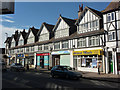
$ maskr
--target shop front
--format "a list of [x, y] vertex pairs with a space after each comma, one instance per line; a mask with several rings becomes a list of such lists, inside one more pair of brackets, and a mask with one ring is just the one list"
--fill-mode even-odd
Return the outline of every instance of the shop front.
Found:
[[17, 54], [16, 58], [17, 56], [16, 60], [17, 58], [17, 63], [21, 63], [24, 67], [25, 66], [24, 61], [24, 54]]
[[36, 54], [37, 60], [36, 64], [37, 62], [37, 68], [49, 68], [49, 57], [50, 53], [38, 53]]
[[29, 53], [31, 54], [25, 54], [25, 61], [24, 59], [25, 63], [25, 65], [26, 67], [28, 63], [29, 67], [30, 68], [34, 68], [34, 53]]
[[73, 51], [73, 67], [78, 70], [82, 71], [93, 72], [98, 72], [98, 66], [99, 68], [99, 69], [102, 73], [103, 71], [103, 50], [101, 49], [97, 49], [93, 50], [87, 50], [77, 51]]
[[52, 54], [52, 66], [61, 65], [71, 66], [70, 65], [71, 61], [70, 63], [70, 51], [58, 51], [50, 53]]

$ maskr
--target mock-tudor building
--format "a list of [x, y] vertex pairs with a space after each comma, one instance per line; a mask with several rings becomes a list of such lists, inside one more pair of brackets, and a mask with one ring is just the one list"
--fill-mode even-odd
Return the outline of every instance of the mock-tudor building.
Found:
[[106, 73], [112, 73], [117, 74], [119, 73], [120, 75], [120, 1], [116, 2], [112, 2], [102, 11], [103, 15], [103, 17], [104, 29], [106, 33], [106, 42], [107, 40], [105, 48], [106, 52]]
[[83, 10], [83, 4], [81, 7], [79, 6], [78, 16], [77, 20], [66, 18], [60, 15], [55, 26], [53, 25], [48, 24], [44, 22], [41, 26], [39, 30], [34, 28], [34, 27], [30, 28], [27, 35], [26, 36], [26, 44], [25, 42], [22, 46], [23, 41], [22, 40], [21, 41], [22, 37], [20, 34], [19, 41], [15, 39], [15, 35], [12, 36], [10, 41], [9, 56], [11, 56], [10, 60], [15, 59], [14, 61], [19, 62], [21, 61], [17, 61], [18, 57], [23, 56], [24, 60], [22, 58], [22, 64], [27, 65], [25, 64], [29, 64], [30, 67], [37, 68], [50, 68], [56, 65], [65, 65], [70, 66], [76, 69], [76, 70], [92, 72], [98, 72], [98, 67], [100, 68], [100, 72], [118, 74], [119, 70], [119, 62], [120, 64], [119, 56], [120, 58], [119, 51], [120, 46], [119, 39], [119, 32], [119, 21], [120, 17], [119, 2], [112, 2], [106, 9], [102, 11], [98, 11], [89, 7], [85, 7]]

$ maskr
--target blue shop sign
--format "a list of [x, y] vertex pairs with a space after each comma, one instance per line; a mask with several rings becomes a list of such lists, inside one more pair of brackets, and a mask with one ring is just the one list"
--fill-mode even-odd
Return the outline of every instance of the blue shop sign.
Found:
[[24, 57], [24, 54], [18, 54], [18, 57]]
[[52, 55], [56, 55], [63, 54], [70, 54], [70, 51], [58, 51], [56, 52], [52, 52]]

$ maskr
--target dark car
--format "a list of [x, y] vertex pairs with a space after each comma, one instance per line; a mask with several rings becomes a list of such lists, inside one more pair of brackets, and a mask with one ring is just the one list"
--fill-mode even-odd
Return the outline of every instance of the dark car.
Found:
[[7, 68], [5, 63], [4, 62], [0, 62], [0, 66], [2, 69], [0, 70], [4, 71], [7, 71]]
[[82, 74], [80, 72], [76, 71], [72, 68], [69, 66], [64, 66], [56, 65], [58, 66], [54, 66], [51, 70], [51, 76], [53, 77], [58, 76], [59, 77], [63, 77], [73, 79], [71, 78], [75, 79], [78, 79], [82, 77]]
[[25, 71], [25, 69], [23, 65], [19, 63], [12, 63], [10, 66], [10, 70], [13, 71]]

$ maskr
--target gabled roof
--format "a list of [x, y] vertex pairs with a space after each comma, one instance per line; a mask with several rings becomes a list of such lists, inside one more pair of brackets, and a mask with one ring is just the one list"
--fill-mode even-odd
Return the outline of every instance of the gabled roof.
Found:
[[82, 16], [86, 9], [90, 10], [91, 12], [101, 19], [102, 17], [102, 13], [101, 12], [91, 8], [86, 6], [79, 17], [75, 24], [77, 24], [79, 21], [81, 16]]
[[69, 27], [74, 26], [75, 26], [75, 22], [77, 21], [72, 19], [66, 18], [60, 15], [56, 24], [53, 29], [54, 30], [57, 26], [59, 23], [60, 19], [62, 19], [66, 22]]
[[54, 25], [49, 24], [45, 22], [43, 22], [41, 26], [39, 31], [38, 32], [38, 36], [41, 32], [44, 25], [47, 29], [49, 31], [47, 32], [52, 32], [52, 30], [54, 27]]
[[3, 43], [10, 43], [11, 39], [11, 37], [7, 37], [6, 41]]
[[120, 8], [120, 1], [115, 1], [117, 2], [112, 2], [102, 11], [100, 12], [104, 13], [107, 12], [118, 9]]
[[23, 32], [20, 32], [22, 35], [24, 39], [25, 39], [25, 38], [27, 34], [27, 31], [26, 33], [24, 28]]
[[16, 41], [20, 41], [19, 40], [21, 34], [24, 40], [27, 34], [25, 31], [25, 29], [21, 32], [20, 32]]
[[29, 28], [29, 30], [26, 36], [27, 39], [29, 35], [32, 30], [32, 34], [33, 32], [34, 36], [37, 36], [37, 34], [39, 30], [40, 29], [37, 29], [33, 27], [31, 28]]

